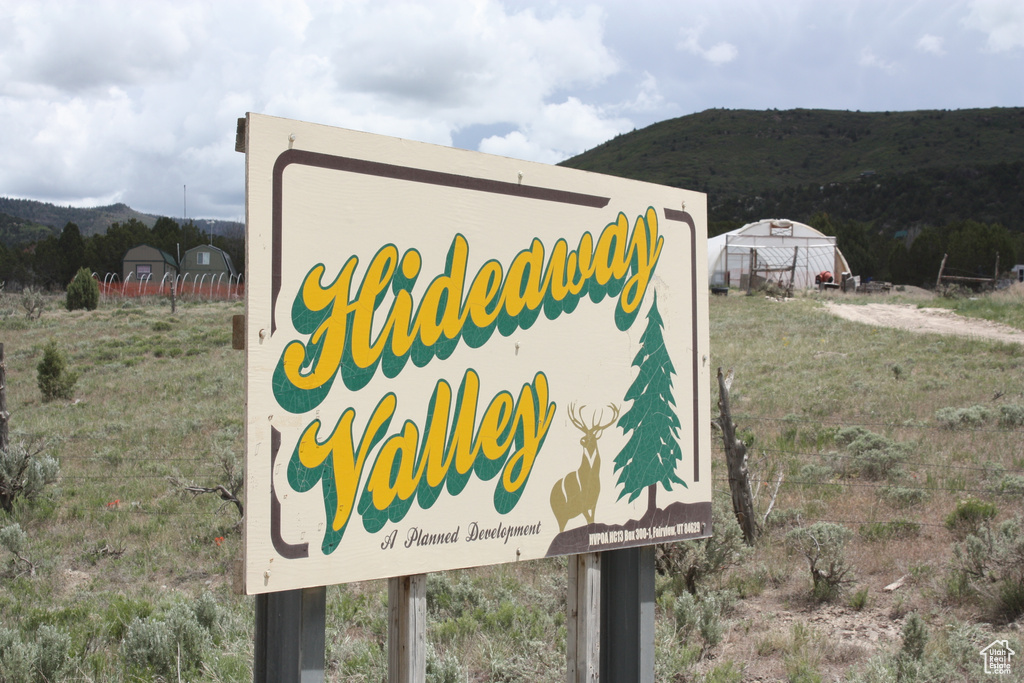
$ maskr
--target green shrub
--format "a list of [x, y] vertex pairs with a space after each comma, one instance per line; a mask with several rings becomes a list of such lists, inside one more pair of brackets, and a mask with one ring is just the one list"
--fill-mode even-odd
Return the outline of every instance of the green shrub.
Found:
[[23, 642], [18, 632], [11, 629], [0, 627], [0, 683], [23, 683], [33, 680], [37, 651], [33, 643], [29, 642]]
[[928, 499], [929, 495], [928, 491], [922, 488], [917, 488], [889, 485], [879, 489], [879, 494], [898, 508], [906, 508], [921, 504]]
[[868, 588], [864, 587], [854, 593], [849, 602], [849, 607], [855, 611], [862, 611], [867, 606], [869, 593]]
[[428, 642], [426, 654], [426, 682], [431, 683], [460, 683], [467, 678], [459, 662], [458, 657], [454, 652], [448, 651], [439, 655], [433, 644]]
[[81, 268], [68, 286], [66, 296], [66, 308], [70, 311], [79, 309], [94, 310], [98, 307], [100, 295], [99, 284], [92, 276], [88, 268]]
[[1024, 515], [1003, 522], [995, 530], [987, 523], [981, 526], [953, 548], [954, 552], [951, 581], [960, 583], [961, 594], [968, 596], [975, 595], [980, 596], [992, 619], [1011, 623], [1024, 613]]
[[860, 525], [859, 532], [862, 538], [868, 541], [886, 541], [894, 539], [916, 537], [920, 532], [920, 524], [906, 520], [893, 520], [886, 522], [876, 522]]
[[41, 625], [31, 639], [23, 639], [17, 631], [0, 627], [0, 683], [52, 683], [62, 678], [70, 667], [71, 638], [68, 634], [48, 625]]
[[204, 659], [212, 647], [213, 641], [210, 633], [200, 622], [194, 609], [181, 601], [173, 606], [162, 620], [150, 618], [143, 621], [136, 616], [129, 625], [122, 643], [122, 653], [128, 664], [138, 670], [148, 670], [169, 679], [176, 674], [179, 664], [183, 674], [189, 674], [201, 670]]
[[1001, 426], [1010, 428], [1017, 427], [1024, 425], [1024, 405], [1016, 404], [1005, 404], [1000, 407], [1000, 412], [999, 421]]
[[6, 451], [0, 449], [0, 508], [8, 513], [12, 511], [15, 503], [18, 499], [33, 500], [39, 497], [47, 486], [56, 482], [60, 472], [59, 462], [51, 456], [42, 453], [42, 445], [27, 446], [24, 442], [16, 441], [11, 443]]
[[901, 465], [906, 460], [908, 448], [903, 444], [858, 426], [843, 429], [836, 433], [835, 442], [846, 450], [846, 457], [841, 460], [838, 468], [842, 474], [855, 474], [870, 480], [880, 480], [897, 476], [901, 473]]
[[698, 633], [703, 643], [702, 652], [706, 653], [719, 644], [724, 636], [725, 629], [723, 618], [732, 608], [734, 601], [732, 594], [728, 591], [703, 591], [696, 595], [684, 592], [674, 599], [672, 607], [677, 632], [687, 641]]
[[57, 347], [56, 341], [50, 340], [44, 349], [44, 356], [37, 366], [37, 381], [44, 403], [58, 399], [70, 400], [73, 396], [74, 388], [78, 378], [78, 373], [69, 370], [66, 357]]
[[739, 564], [749, 551], [743, 540], [742, 532], [726, 496], [717, 496], [713, 499], [712, 512], [712, 527], [715, 533], [709, 538], [658, 545], [656, 549], [656, 565], [659, 573], [673, 577], [673, 581], [680, 582], [683, 586], [676, 586], [674, 592], [688, 591], [695, 594], [703, 581], [710, 576], [720, 576], [726, 568]]
[[161, 675], [165, 675], [175, 671], [176, 653], [170, 630], [165, 622], [152, 620], [141, 620], [135, 617], [128, 627], [122, 645], [122, 654], [129, 665], [140, 670], [151, 669]]
[[221, 609], [217, 603], [213, 594], [208, 591], [204, 591], [196, 600], [193, 609], [197, 622], [216, 639], [221, 630], [223, 615]]
[[989, 521], [997, 515], [997, 505], [971, 497], [959, 501], [954, 509], [945, 519], [945, 526], [959, 537], [963, 538], [979, 529], [980, 525]]
[[46, 298], [40, 291], [30, 286], [23, 289], [20, 303], [26, 312], [26, 317], [30, 320], [38, 320], [41, 316], [46, 307]]
[[966, 408], [943, 408], [936, 411], [935, 418], [939, 425], [947, 429], [955, 430], [976, 428], [985, 424], [992, 416], [992, 411], [984, 405], [977, 404]]
[[845, 547], [853, 532], [845, 527], [831, 522], [817, 522], [810, 526], [793, 529], [785, 537], [787, 546], [804, 555], [808, 562], [812, 580], [812, 596], [818, 601], [827, 601], [837, 598], [844, 586], [852, 580], [852, 567], [845, 562]]
[[928, 639], [928, 632], [927, 627], [924, 622], [918, 614], [914, 613], [909, 616], [906, 621], [902, 630], [902, 639], [901, 652], [912, 659], [921, 660], [924, 654], [925, 646]]
[[125, 596], [113, 595], [105, 610], [103, 616], [104, 631], [107, 636], [116, 641], [124, 640], [128, 626], [136, 620], [144, 620], [152, 614], [154, 607], [146, 600], [135, 600]]
[[1024, 476], [1018, 475], [1005, 475], [1000, 481], [996, 488], [997, 492], [1003, 495], [1014, 496], [1024, 496]]
[[37, 647], [37, 658], [36, 669], [39, 680], [51, 683], [62, 678], [70, 667], [71, 663], [70, 653], [71, 647], [71, 635], [44, 623], [36, 630], [35, 639]]

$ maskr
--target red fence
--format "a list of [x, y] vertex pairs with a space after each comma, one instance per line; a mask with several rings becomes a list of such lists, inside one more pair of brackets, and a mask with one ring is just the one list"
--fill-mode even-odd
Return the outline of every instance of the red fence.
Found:
[[[223, 300], [240, 299], [244, 297], [244, 283], [238, 282], [178, 282], [176, 296], [182, 299]], [[118, 282], [99, 282], [101, 297], [110, 298], [170, 297], [172, 292], [172, 283], [168, 281], [161, 284], [145, 281], [129, 281], [124, 283]]]

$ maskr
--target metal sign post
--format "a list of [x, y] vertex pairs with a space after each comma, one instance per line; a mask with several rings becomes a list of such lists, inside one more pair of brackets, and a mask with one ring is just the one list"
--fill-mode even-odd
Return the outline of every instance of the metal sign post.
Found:
[[632, 681], [638, 683], [654, 683], [655, 613], [655, 546], [601, 552], [601, 648], [600, 681]]
[[326, 587], [318, 587], [260, 594], [256, 596], [254, 683], [323, 683], [325, 656]]

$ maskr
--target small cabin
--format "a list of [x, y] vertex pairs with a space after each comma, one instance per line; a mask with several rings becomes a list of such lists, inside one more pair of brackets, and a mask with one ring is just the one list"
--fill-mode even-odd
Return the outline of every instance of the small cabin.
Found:
[[122, 262], [122, 281], [126, 282], [130, 279], [136, 281], [148, 280], [152, 282], [160, 283], [166, 275], [175, 276], [178, 271], [177, 264], [173, 256], [166, 252], [146, 244], [142, 244], [127, 250]]
[[185, 250], [182, 262], [182, 273], [186, 280], [190, 273], [193, 281], [201, 280], [206, 274], [206, 280], [222, 275], [225, 280], [238, 275], [230, 256], [226, 251], [211, 245], [202, 245]]
[[1014, 281], [1019, 282], [1024, 282], [1024, 264], [1019, 264], [1014, 266], [1011, 270], [1013, 277]]

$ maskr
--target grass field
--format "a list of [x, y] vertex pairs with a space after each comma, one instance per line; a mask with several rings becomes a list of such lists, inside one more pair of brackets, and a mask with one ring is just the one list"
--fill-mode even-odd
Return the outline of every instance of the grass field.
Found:
[[[752, 550], [730, 544], [728, 507], [719, 518], [720, 556], [684, 551], [680, 566], [696, 567], [697, 596], [687, 594], [678, 575], [658, 578], [657, 673], [659, 681], [830, 680], [972, 681], [984, 678], [980, 649], [1004, 637], [1021, 659], [1007, 680], [1024, 680], [1024, 654], [1013, 568], [999, 563], [998, 549], [1024, 542], [1024, 532], [987, 538], [984, 533], [1024, 513], [1024, 347], [876, 328], [834, 319], [812, 296], [781, 302], [761, 297], [731, 296], [711, 299], [711, 368], [733, 369], [732, 407], [739, 434], [748, 442], [759, 510], [766, 511], [781, 474], [782, 480], [762, 537]], [[230, 349], [231, 316], [243, 312], [242, 303], [186, 303], [172, 315], [167, 301], [104, 301], [96, 312], [68, 312], [54, 299], [38, 320], [26, 319], [15, 294], [0, 300], [0, 341], [5, 347], [11, 442], [45, 444], [43, 452], [60, 459], [61, 477], [42, 497], [0, 514], [0, 530], [19, 525], [23, 542], [0, 548], [0, 680], [108, 681], [179, 680], [206, 681], [251, 681], [253, 601], [232, 591], [232, 576], [241, 548], [237, 509], [214, 496], [183, 493], [182, 484], [229, 486], [240, 474], [243, 445], [243, 353]], [[429, 637], [428, 681], [564, 681], [566, 561], [552, 560], [431, 575], [428, 580]], [[328, 680], [380, 681], [386, 678], [386, 582], [367, 582], [328, 589]], [[813, 598], [807, 560], [785, 539], [817, 522], [834, 522], [850, 532], [842, 557], [851, 578], [825, 601]], [[35, 369], [51, 339], [80, 376], [71, 400], [42, 401]], [[1024, 327], [1020, 303], [993, 295], [958, 310]], [[986, 579], [973, 579], [963, 555], [971, 538], [990, 542]], [[716, 493], [728, 498], [720, 437], [714, 433]], [[883, 590], [902, 577], [899, 590]]]

